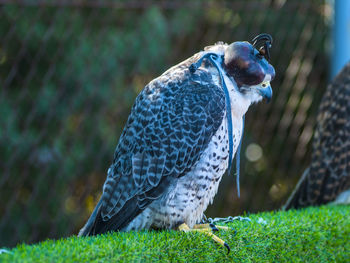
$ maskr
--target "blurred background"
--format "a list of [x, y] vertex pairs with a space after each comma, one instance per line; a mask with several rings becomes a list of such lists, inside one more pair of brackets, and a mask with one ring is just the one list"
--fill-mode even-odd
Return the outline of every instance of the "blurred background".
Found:
[[246, 125], [241, 158], [241, 199], [237, 198], [234, 175], [224, 177], [214, 203], [207, 211], [207, 217], [224, 216], [278, 209], [285, 201], [310, 160], [311, 143], [318, 106], [329, 79], [329, 51], [332, 4], [321, 0], [305, 1], [266, 0], [260, 1], [134, 1], [53, 0], [21, 1], [0, 0], [0, 242], [0, 246], [13, 246], [22, 242], [31, 243], [50, 238], [58, 238], [76, 234], [86, 221], [98, 200], [118, 140], [135, 98], [145, 84], [169, 68], [217, 41], [231, 42], [251, 39], [261, 32], [270, 33], [274, 39], [271, 62], [276, 70], [276, 78], [272, 83], [274, 98], [269, 104], [261, 103], [252, 107], [246, 117]]

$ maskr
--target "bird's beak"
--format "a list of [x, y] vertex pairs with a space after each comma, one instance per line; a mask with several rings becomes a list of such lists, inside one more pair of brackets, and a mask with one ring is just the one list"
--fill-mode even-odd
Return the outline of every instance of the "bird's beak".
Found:
[[266, 99], [267, 102], [269, 102], [272, 96], [272, 89], [269, 81], [265, 81], [267, 82], [262, 82], [262, 83], [258, 85], [257, 89], [259, 93], [262, 97]]

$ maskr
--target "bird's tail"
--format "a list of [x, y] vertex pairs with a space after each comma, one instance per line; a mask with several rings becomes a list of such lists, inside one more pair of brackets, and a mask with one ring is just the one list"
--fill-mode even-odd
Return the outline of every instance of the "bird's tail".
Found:
[[91, 231], [94, 225], [98, 211], [100, 208], [102, 202], [101, 199], [100, 199], [93, 212], [87, 222], [84, 226], [79, 232], [78, 237], [84, 236], [88, 236], [92, 234]]
[[296, 209], [299, 208], [307, 206], [307, 194], [308, 196], [307, 189], [308, 181], [310, 170], [311, 169], [307, 168], [302, 175], [292, 193], [289, 197], [286, 203], [283, 207], [282, 209], [284, 210], [288, 210], [294, 208]]

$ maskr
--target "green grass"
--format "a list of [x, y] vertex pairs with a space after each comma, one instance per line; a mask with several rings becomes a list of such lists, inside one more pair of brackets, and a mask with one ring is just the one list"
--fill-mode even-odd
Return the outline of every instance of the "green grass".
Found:
[[[131, 262], [153, 262], [157, 261], [166, 262], [350, 262], [350, 206], [325, 206], [318, 208], [310, 208], [299, 211], [277, 212], [268, 212], [248, 216], [252, 222], [242, 221], [237, 221], [227, 224], [236, 231], [220, 231], [217, 235], [226, 241], [231, 247], [231, 252], [228, 256], [226, 251], [202, 234], [198, 233], [182, 233], [175, 231], [114, 233], [93, 237], [82, 238], [72, 237], [55, 241], [49, 240], [33, 245], [22, 244], [6, 253], [0, 254], [0, 262], [114, 262], [118, 261]], [[259, 218], [265, 219], [266, 223], [258, 223]]]

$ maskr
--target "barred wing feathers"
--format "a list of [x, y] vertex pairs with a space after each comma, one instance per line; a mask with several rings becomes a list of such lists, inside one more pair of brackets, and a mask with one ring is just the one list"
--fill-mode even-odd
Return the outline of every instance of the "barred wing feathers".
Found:
[[225, 113], [225, 98], [221, 87], [215, 84], [210, 73], [204, 69], [200, 69], [194, 74], [189, 73], [187, 65], [180, 64], [177, 68], [173, 68], [148, 84], [142, 91], [137, 98], [120, 139], [115, 154], [113, 163], [108, 173], [96, 218], [89, 234], [96, 234], [123, 228], [154, 200], [159, 198], [168, 190], [170, 185], [179, 177], [187, 173], [196, 164], [223, 120]]

